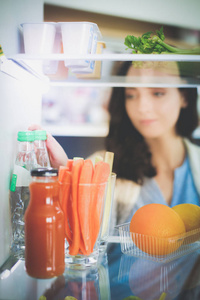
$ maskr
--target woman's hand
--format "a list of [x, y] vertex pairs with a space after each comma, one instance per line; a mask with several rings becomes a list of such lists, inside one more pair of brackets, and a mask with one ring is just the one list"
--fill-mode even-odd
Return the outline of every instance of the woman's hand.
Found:
[[[47, 137], [46, 144], [50, 160], [51, 166], [58, 169], [61, 166], [66, 166], [67, 161], [68, 159], [67, 155], [64, 150], [59, 143], [55, 140], [51, 134], [47, 133]], [[40, 125], [33, 124], [27, 129], [30, 130], [43, 130]]]

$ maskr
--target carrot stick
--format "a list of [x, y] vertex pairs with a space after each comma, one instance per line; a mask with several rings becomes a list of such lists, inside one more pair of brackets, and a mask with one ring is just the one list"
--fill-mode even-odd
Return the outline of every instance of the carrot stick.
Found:
[[77, 255], [79, 250], [80, 244], [80, 226], [78, 216], [77, 206], [78, 194], [78, 186], [80, 174], [82, 167], [84, 163], [83, 159], [73, 160], [72, 173], [72, 197], [71, 201], [72, 209], [72, 231], [73, 237], [71, 245], [69, 247], [69, 254], [72, 255]]
[[[63, 202], [62, 208], [65, 213], [65, 235], [70, 246], [73, 238], [73, 237], [71, 229], [72, 227], [72, 201], [71, 196], [72, 198], [71, 191], [71, 177], [69, 182], [67, 179], [66, 176], [66, 171], [72, 176], [71, 170], [72, 172], [73, 161], [72, 159], [68, 159], [66, 166], [67, 167], [61, 166], [60, 168], [61, 172], [60, 179], [62, 180], [61, 189], [61, 193], [63, 193], [63, 196], [60, 197], [62, 202]], [[84, 245], [82, 239], [80, 242], [80, 250], [83, 254]], [[66, 184], [67, 180], [69, 183], [67, 186]], [[65, 191], [64, 189], [65, 187]]]
[[106, 163], [102, 161], [99, 161], [95, 166], [94, 173], [92, 181], [95, 185], [92, 191], [92, 208], [91, 210], [93, 215], [91, 217], [91, 228], [92, 232], [91, 237], [91, 250], [92, 252], [97, 239], [99, 233], [102, 215], [103, 201], [105, 186], [103, 183], [106, 183], [108, 179], [110, 170], [109, 164]]
[[84, 251], [86, 255], [90, 254], [90, 248], [91, 250], [90, 243], [91, 243], [90, 236], [90, 232], [89, 228], [88, 223], [90, 216], [91, 202], [90, 204], [91, 197], [90, 199], [91, 189], [91, 184], [93, 173], [93, 165], [92, 160], [88, 159], [84, 161], [84, 164], [81, 171], [79, 183], [78, 198], [78, 212], [80, 225], [81, 233], [84, 245]]
[[[70, 236], [70, 240], [71, 238], [71, 231], [66, 226], [69, 225], [67, 221], [67, 215], [68, 210], [67, 208], [70, 192], [71, 173], [68, 171], [66, 167], [62, 166], [59, 169], [59, 181], [60, 187], [59, 198], [62, 210], [63, 210], [64, 214], [65, 224], [65, 234], [68, 240]], [[66, 232], [69, 232], [68, 235]], [[69, 185], [67, 184], [68, 182], [69, 184]], [[67, 222], [67, 225], [66, 223]]]
[[60, 186], [60, 192], [59, 199], [61, 207], [62, 207], [62, 204], [64, 192], [63, 189], [64, 189], [63, 185], [62, 185], [65, 180], [65, 177], [69, 175], [66, 175], [66, 172], [69, 170], [64, 166], [60, 166], [59, 169], [58, 181], [61, 185]]
[[65, 166], [60, 166], [59, 168], [58, 181], [61, 182], [62, 182], [65, 175], [65, 171], [69, 169]]
[[95, 164], [95, 166], [94, 173], [92, 181], [94, 183], [102, 183], [107, 181], [108, 179], [108, 177], [110, 172], [110, 168], [108, 163], [101, 161], [100, 161]]
[[66, 170], [71, 171], [72, 171], [73, 160], [72, 159], [68, 159], [67, 162], [66, 166], [60, 166], [59, 169], [59, 175], [58, 179], [61, 183], [63, 179], [63, 177], [64, 175]]
[[67, 162], [66, 167], [70, 170], [68, 171], [72, 171], [73, 161], [72, 159], [68, 159]]
[[64, 213], [65, 223], [65, 234], [69, 245], [72, 240], [72, 233], [70, 228], [69, 225], [68, 217], [71, 213], [70, 208], [69, 210], [69, 205], [71, 190], [71, 172], [65, 170], [65, 172], [62, 178], [61, 187], [61, 206]]

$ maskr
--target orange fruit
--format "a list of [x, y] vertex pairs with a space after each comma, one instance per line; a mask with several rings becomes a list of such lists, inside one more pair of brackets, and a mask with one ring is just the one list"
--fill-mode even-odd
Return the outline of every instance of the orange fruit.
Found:
[[185, 225], [186, 232], [196, 229], [200, 228], [200, 208], [198, 205], [186, 203], [184, 204], [180, 204], [173, 207], [171, 208], [179, 214]]
[[175, 238], [185, 233], [185, 227], [184, 223], [178, 214], [171, 208], [165, 205], [161, 204], [152, 203], [152, 204], [145, 205], [137, 210], [133, 216], [130, 223], [130, 231], [133, 241], [138, 248], [147, 253], [151, 255], [166, 255], [171, 253], [175, 251], [180, 247], [182, 243], [182, 239]]

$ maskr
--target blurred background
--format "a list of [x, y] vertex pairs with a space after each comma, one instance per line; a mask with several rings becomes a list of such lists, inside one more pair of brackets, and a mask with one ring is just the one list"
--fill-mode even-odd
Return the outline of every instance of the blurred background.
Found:
[[[102, 39], [106, 44], [106, 48], [102, 49], [104, 53], [126, 53], [124, 42], [125, 37], [129, 34], [139, 36], [146, 32], [156, 30], [163, 26], [167, 42], [178, 47], [189, 48], [195, 47], [200, 45], [200, 23], [199, 19], [200, 5], [200, 0], [170, 0], [166, 1], [146, 0], [141, 1], [129, 0], [111, 0], [107, 1], [103, 0], [99, 1], [84, 0], [35, 0], [34, 3], [30, 0], [0, 0], [0, 41], [9, 33], [3, 47], [4, 51], [7, 56], [11, 54], [24, 52], [22, 35], [20, 29], [20, 23], [27, 22], [50, 22], [87, 21], [96, 23], [101, 31]], [[95, 151], [104, 148], [104, 141], [108, 131], [108, 126], [109, 116], [107, 111], [107, 107], [111, 91], [110, 87], [100, 86], [86, 86], [88, 87], [64, 85], [59, 83], [69, 78], [69, 70], [64, 66], [64, 62], [60, 61], [58, 65], [57, 73], [48, 75], [53, 83], [48, 93], [43, 95], [42, 104], [42, 125], [47, 131], [51, 132], [67, 152], [69, 157], [78, 156], [86, 157]], [[102, 78], [115, 73], [115, 64], [112, 62], [104, 62], [102, 65]], [[198, 129], [193, 135], [200, 140], [200, 134]], [[18, 39], [15, 41], [16, 34], [13, 30], [18, 30]]]

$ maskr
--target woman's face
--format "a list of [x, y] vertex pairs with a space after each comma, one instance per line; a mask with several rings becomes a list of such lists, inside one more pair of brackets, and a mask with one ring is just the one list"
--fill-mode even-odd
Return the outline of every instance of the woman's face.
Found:
[[125, 107], [128, 115], [131, 121], [134, 126], [140, 133], [145, 139], [151, 138], [155, 138], [162, 137], [166, 134], [175, 134], [175, 128], [180, 112], [181, 108], [186, 107], [187, 104], [184, 98], [178, 89], [179, 88], [125, 88]]

